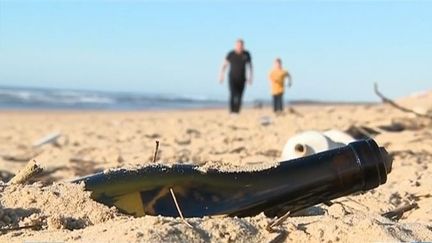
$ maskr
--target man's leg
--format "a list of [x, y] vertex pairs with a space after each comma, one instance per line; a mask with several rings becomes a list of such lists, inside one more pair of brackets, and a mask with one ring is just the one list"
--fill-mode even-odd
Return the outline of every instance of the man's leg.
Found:
[[230, 109], [230, 113], [236, 112], [235, 111], [235, 88], [232, 80], [230, 80], [229, 84], [230, 96], [229, 103]]
[[276, 95], [275, 96], [275, 111], [277, 112], [281, 112], [282, 110], [282, 95], [280, 94]]
[[279, 108], [281, 112], [282, 112], [284, 108], [283, 101], [283, 93], [281, 93], [279, 99]]
[[236, 108], [236, 112], [239, 113], [241, 108], [242, 102], [242, 98], [245, 86], [245, 83], [243, 82], [238, 84], [237, 85], [236, 89], [237, 91]]
[[244, 87], [238, 80], [230, 80], [230, 93], [231, 91], [230, 101], [231, 113], [239, 113], [241, 104], [242, 95]]
[[273, 111], [276, 112], [277, 112], [278, 105], [277, 102], [277, 95], [273, 95]]

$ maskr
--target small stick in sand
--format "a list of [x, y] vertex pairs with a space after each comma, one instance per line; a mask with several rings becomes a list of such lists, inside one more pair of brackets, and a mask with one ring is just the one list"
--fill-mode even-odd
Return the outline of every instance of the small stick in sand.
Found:
[[156, 142], [156, 145], [154, 154], [153, 159], [153, 163], [155, 163], [156, 162], [159, 148], [159, 141], [158, 140], [154, 141]]
[[382, 214], [381, 216], [385, 217], [392, 220], [398, 220], [402, 217], [405, 212], [418, 208], [418, 205], [415, 201], [414, 203], [410, 203], [390, 211]]
[[11, 179], [8, 184], [10, 185], [15, 184], [25, 184], [29, 179], [42, 172], [43, 169], [37, 164], [35, 160], [31, 160], [28, 164]]
[[386, 97], [378, 90], [378, 86], [377, 83], [374, 83], [374, 90], [376, 95], [380, 97], [383, 103], [387, 103], [394, 107], [395, 108], [400, 110], [404, 112], [411, 113], [417, 116], [432, 119], [432, 115], [426, 114], [422, 114], [415, 111], [399, 105], [397, 103], [390, 99]]
[[279, 218], [278, 218], [273, 221], [272, 221], [267, 225], [266, 230], [270, 232], [274, 232], [277, 231], [273, 228], [276, 226], [278, 226], [282, 224], [290, 215], [290, 211], [288, 211], [288, 212]]
[[181, 210], [178, 204], [174, 193], [172, 189], [173, 188], [168, 189], [170, 190], [171, 195], [173, 199], [178, 212], [182, 220], [188, 227], [192, 228], [194, 227], [185, 220]]

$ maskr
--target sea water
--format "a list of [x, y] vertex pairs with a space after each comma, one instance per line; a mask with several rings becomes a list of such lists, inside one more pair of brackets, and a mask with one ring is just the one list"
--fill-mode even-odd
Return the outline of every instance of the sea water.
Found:
[[106, 110], [147, 110], [170, 109], [208, 108], [217, 108], [226, 106], [226, 101], [221, 99], [213, 99], [206, 97], [180, 95], [162, 94], [129, 93], [123, 92], [112, 92], [90, 91], [74, 90], [54, 89], [32, 88], [10, 87], [0, 87], [0, 109], [73, 109]]

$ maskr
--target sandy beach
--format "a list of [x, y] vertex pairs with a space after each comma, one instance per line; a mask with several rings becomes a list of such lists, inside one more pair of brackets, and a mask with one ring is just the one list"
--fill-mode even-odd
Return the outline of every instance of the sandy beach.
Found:
[[[307, 242], [432, 241], [432, 120], [400, 111], [386, 104], [370, 104], [366, 105], [320, 105], [294, 106], [296, 113], [288, 113], [282, 116], [275, 116], [269, 108], [257, 109], [247, 108], [238, 116], [230, 116], [225, 109], [201, 110], [125, 112], [76, 111], [0, 111], [0, 165], [1, 175], [5, 181], [25, 166], [28, 160], [35, 159], [44, 169], [43, 175], [33, 179], [28, 185], [2, 186], [0, 196], [2, 227], [31, 227], [22, 229], [0, 231], [0, 242], [44, 241], [49, 242], [79, 241], [114, 242], [170, 242], [174, 241], [189, 242], [281, 242], [286, 241]], [[258, 164], [276, 163], [288, 138], [302, 131], [336, 129], [345, 131], [351, 126], [363, 126], [374, 128], [402, 123], [403, 131], [393, 132], [382, 130], [374, 138], [380, 145], [385, 147], [394, 158], [393, 167], [386, 184], [367, 192], [337, 199], [332, 206], [318, 205], [320, 209], [305, 216], [288, 218], [275, 232], [267, 232], [266, 227], [271, 220], [262, 214], [249, 218], [211, 217], [186, 219], [194, 228], [189, 227], [178, 218], [147, 216], [137, 218], [119, 213], [115, 208], [109, 208], [90, 199], [90, 193], [84, 191], [82, 186], [70, 184], [67, 180], [101, 171], [105, 169], [150, 164], [153, 157], [156, 139], [161, 142], [157, 160], [161, 163], [221, 164], [234, 170]], [[421, 112], [432, 111], [432, 91], [398, 100], [400, 104]], [[391, 220], [380, 215], [386, 212], [412, 202], [417, 203], [417, 207], [405, 213], [397, 220]], [[47, 144], [35, 149], [31, 146], [45, 136], [55, 133], [61, 134], [56, 143]]]

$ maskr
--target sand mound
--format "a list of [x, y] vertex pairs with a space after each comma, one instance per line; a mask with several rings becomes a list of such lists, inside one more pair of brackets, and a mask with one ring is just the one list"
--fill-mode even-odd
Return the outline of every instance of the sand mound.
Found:
[[24, 186], [18, 185], [5, 186], [0, 194], [0, 200], [2, 207], [3, 214], [7, 215], [6, 220], [3, 216], [3, 228], [10, 228], [28, 226], [34, 226], [34, 228], [49, 229], [79, 229], [91, 225], [103, 222], [116, 216], [116, 209], [111, 209], [90, 199], [90, 193], [84, 191], [83, 185], [69, 184], [60, 184], [56, 183], [47, 187], [43, 187], [38, 184], [28, 185]]
[[405, 97], [396, 100], [397, 103], [405, 107], [412, 109], [417, 112], [421, 114], [425, 114], [432, 113], [432, 90], [427, 91], [417, 92]]

